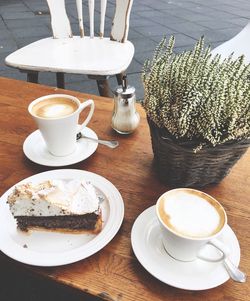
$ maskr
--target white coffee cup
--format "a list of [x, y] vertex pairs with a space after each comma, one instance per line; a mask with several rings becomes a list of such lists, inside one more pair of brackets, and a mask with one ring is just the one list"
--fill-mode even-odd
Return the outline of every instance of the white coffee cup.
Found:
[[[160, 196], [156, 204], [156, 212], [160, 224], [163, 244], [166, 251], [174, 258], [181, 261], [192, 261], [198, 258], [211, 262], [216, 262], [224, 260], [229, 254], [229, 248], [217, 238], [222, 234], [227, 224], [227, 216], [225, 211], [219, 202], [209, 195], [203, 192], [197, 190], [186, 188], [178, 188], [169, 191]], [[211, 245], [220, 251], [212, 255], [206, 253], [206, 245]]]
[[[49, 152], [55, 156], [66, 156], [74, 152], [76, 148], [76, 136], [77, 132], [82, 130], [89, 122], [94, 112], [94, 102], [90, 99], [81, 103], [78, 98], [70, 95], [62, 94], [52, 94], [50, 95], [43, 96], [31, 102], [28, 108], [29, 112], [35, 121], [47, 146]], [[78, 125], [79, 116], [82, 111], [90, 105], [90, 110], [86, 119], [81, 125]]]

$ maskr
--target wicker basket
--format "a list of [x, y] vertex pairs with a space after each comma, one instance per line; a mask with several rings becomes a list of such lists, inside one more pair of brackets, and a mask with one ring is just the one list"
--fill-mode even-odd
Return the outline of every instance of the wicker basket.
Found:
[[214, 147], [205, 147], [196, 153], [193, 152], [193, 145], [188, 142], [178, 144], [170, 138], [162, 138], [161, 131], [152, 121], [148, 120], [150, 130], [155, 163], [160, 180], [169, 185], [175, 187], [202, 187], [206, 185], [219, 183], [229, 172], [231, 168], [246, 151], [250, 143], [249, 140], [238, 141], [234, 143], [226, 144]]

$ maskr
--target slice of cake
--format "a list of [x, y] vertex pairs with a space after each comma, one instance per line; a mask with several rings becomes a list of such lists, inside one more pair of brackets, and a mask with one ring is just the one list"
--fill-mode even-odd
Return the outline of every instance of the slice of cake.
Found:
[[84, 232], [97, 233], [101, 231], [102, 225], [101, 211], [98, 198], [94, 187], [91, 183], [84, 181], [72, 180], [68, 181], [60, 180], [44, 181], [38, 184], [27, 183], [16, 186], [14, 190], [8, 198], [8, 203], [12, 214], [17, 221], [17, 225], [20, 230], [27, 231], [31, 229], [42, 229], [78, 233]]

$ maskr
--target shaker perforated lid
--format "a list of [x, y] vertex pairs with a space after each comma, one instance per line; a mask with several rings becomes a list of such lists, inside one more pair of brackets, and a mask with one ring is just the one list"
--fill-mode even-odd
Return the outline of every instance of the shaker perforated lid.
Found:
[[135, 95], [135, 88], [133, 86], [127, 85], [127, 78], [125, 74], [122, 78], [122, 85], [120, 85], [116, 88], [115, 93], [116, 96], [119, 96], [126, 99], [129, 98], [130, 98]]

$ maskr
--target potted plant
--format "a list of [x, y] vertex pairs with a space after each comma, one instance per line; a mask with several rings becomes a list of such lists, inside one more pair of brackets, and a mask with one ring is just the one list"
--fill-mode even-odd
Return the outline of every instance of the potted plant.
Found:
[[245, 65], [243, 56], [233, 61], [232, 55], [223, 61], [219, 55], [212, 55], [210, 47], [204, 47], [204, 39], [200, 38], [192, 50], [177, 54], [173, 54], [174, 38], [172, 35], [167, 45], [165, 37], [160, 43], [155, 51], [152, 59], [145, 62], [142, 74], [145, 96], [143, 103], [150, 129], [155, 162], [160, 178], [165, 182], [173, 186], [194, 187], [201, 187], [209, 184], [221, 182], [230, 169], [248, 148], [250, 135], [250, 65]]

